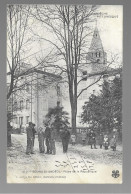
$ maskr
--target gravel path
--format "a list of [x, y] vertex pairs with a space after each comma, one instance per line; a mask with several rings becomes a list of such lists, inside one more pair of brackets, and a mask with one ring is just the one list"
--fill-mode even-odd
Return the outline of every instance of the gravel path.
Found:
[[[117, 183], [121, 182], [121, 179], [115, 179], [111, 177], [112, 170], [119, 170], [122, 174], [122, 149], [120, 145], [114, 153], [110, 148], [109, 150], [99, 149], [90, 149], [90, 146], [83, 146], [79, 144], [74, 146], [69, 145], [68, 153], [64, 154], [62, 150], [62, 146], [61, 142], [56, 142], [56, 148], [57, 152], [56, 155], [51, 155], [43, 154], [39, 153], [37, 135], [35, 141], [35, 146], [34, 148], [35, 154], [29, 155], [25, 155], [26, 147], [26, 134], [16, 135], [18, 134], [12, 134], [12, 147], [7, 149], [7, 182], [16, 183], [51, 183], [53, 180], [53, 183], [75, 183], [79, 182], [86, 183], [106, 183], [110, 182], [114, 183], [114, 181]], [[107, 176], [105, 179], [105, 169], [107, 172]], [[109, 173], [109, 178], [107, 177]]]

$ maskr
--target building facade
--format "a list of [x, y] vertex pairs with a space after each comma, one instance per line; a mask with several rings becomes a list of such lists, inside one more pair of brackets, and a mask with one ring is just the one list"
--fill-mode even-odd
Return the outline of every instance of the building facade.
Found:
[[61, 92], [61, 88], [60, 83], [61, 77], [50, 73], [45, 72], [41, 70], [35, 69], [33, 69], [33, 70], [29, 72], [24, 76], [21, 77], [21, 79], [20, 84], [21, 86], [23, 81], [24, 88], [21, 89], [23, 90], [19, 90], [11, 97], [13, 106], [12, 107], [13, 119], [12, 124], [14, 128], [25, 128], [29, 122], [31, 122], [35, 123], [36, 127], [37, 128], [44, 125], [43, 124], [44, 120], [45, 120], [45, 116], [50, 108], [57, 106], [57, 102], [58, 102], [62, 103]]

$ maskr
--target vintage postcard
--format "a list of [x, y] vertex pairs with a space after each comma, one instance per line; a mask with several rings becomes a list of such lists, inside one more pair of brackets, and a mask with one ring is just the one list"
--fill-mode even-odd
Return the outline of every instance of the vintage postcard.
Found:
[[123, 152], [122, 133], [122, 80], [123, 58], [123, 5], [80, 5], [40, 4], [36, 5], [26, 4], [9, 4], [7, 7], [7, 183], [48, 183], [107, 184], [121, 184], [123, 171], [122, 168]]

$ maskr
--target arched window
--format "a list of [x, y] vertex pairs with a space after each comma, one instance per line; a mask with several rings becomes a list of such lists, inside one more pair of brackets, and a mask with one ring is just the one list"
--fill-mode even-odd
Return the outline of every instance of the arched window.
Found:
[[19, 117], [19, 124], [22, 125], [23, 125], [23, 117]]
[[100, 52], [96, 52], [96, 57], [100, 57]]
[[29, 109], [30, 107], [30, 102], [28, 98], [26, 101], [26, 109]]
[[23, 100], [21, 100], [20, 103], [20, 109], [21, 111], [24, 107]]
[[16, 111], [18, 107], [17, 101], [15, 101], [14, 104], [14, 110]]
[[60, 90], [60, 86], [57, 86], [57, 96], [60, 96], [60, 92], [61, 94]]

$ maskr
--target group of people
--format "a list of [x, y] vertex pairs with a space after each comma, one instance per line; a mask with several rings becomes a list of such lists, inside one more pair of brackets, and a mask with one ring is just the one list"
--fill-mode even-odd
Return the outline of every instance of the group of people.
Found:
[[[56, 153], [56, 148], [55, 144], [56, 136], [57, 135], [56, 131], [51, 124], [46, 124], [45, 129], [43, 127], [39, 127], [38, 131], [38, 135], [39, 149], [40, 153], [51, 154], [55, 155]], [[35, 126], [36, 125], [31, 122], [29, 122], [29, 124], [27, 128], [26, 127], [27, 137], [27, 146], [26, 153], [27, 155], [32, 154], [34, 154], [34, 149], [35, 133], [36, 133]], [[63, 153], [66, 153], [68, 149], [68, 146], [70, 137], [70, 133], [67, 128], [67, 126], [64, 126], [62, 130], [60, 130], [60, 135], [62, 142], [63, 149]], [[46, 145], [46, 150], [45, 148]]]
[[113, 135], [113, 136], [110, 141], [108, 135], [105, 135], [104, 138], [104, 145], [105, 149], [108, 149], [109, 145], [111, 147], [113, 151], [116, 151], [116, 147], [117, 141], [116, 135]]
[[[41, 127], [38, 128], [38, 135], [39, 149], [40, 153], [52, 154], [55, 155], [56, 153], [56, 144], [55, 146], [56, 136], [57, 134], [55, 129], [54, 129], [53, 125], [48, 123], [49, 124], [46, 124], [45, 128]], [[66, 125], [64, 125], [62, 129], [59, 132], [60, 136], [62, 141], [63, 153], [66, 153], [68, 149], [69, 140], [71, 139], [72, 146], [76, 144], [76, 135], [74, 134], [70, 134], [69, 130], [68, 130]], [[27, 128], [26, 127], [27, 135], [27, 145], [26, 154], [34, 154], [34, 147], [35, 135], [36, 131], [35, 128], [35, 124], [31, 122], [29, 122], [29, 124]], [[97, 137], [99, 144], [101, 150], [103, 146], [106, 150], [107, 150], [109, 146], [115, 151], [116, 150], [116, 146], [117, 140], [115, 134], [109, 141], [109, 139], [108, 135], [103, 135], [101, 132], [98, 138]], [[81, 134], [82, 144], [85, 145], [87, 136], [88, 136], [88, 143], [91, 147], [91, 149], [97, 149], [96, 144], [96, 135], [94, 131], [93, 130], [89, 130], [91, 131], [87, 134], [84, 130]], [[45, 147], [46, 145], [46, 149]]]
[[[117, 140], [116, 135], [113, 135], [111, 139], [110, 140], [108, 136], [106, 133], [103, 137], [103, 135], [101, 132], [98, 138], [98, 143], [100, 147], [101, 150], [103, 146], [106, 150], [110, 147], [109, 146], [113, 149], [114, 152], [116, 150], [116, 146]], [[94, 146], [94, 149], [97, 149], [96, 144], [96, 135], [94, 131], [92, 130], [91, 130], [88, 135], [89, 139], [88, 144], [91, 145], [91, 149], [93, 149]], [[84, 145], [86, 141], [87, 134], [85, 131], [82, 135], [82, 137], [83, 145]]]
[[[105, 133], [104, 137], [102, 133], [101, 132], [98, 138], [98, 143], [100, 147], [101, 150], [103, 146], [106, 150], [110, 147], [109, 146], [113, 149], [114, 152], [116, 150], [116, 146], [117, 140], [116, 135], [113, 135], [111, 139], [109, 140], [108, 134], [107, 136]], [[97, 149], [96, 144], [97, 140], [96, 142], [96, 135], [94, 131], [95, 130], [89, 130], [91, 131], [87, 134], [86, 130], [85, 132], [84, 130], [81, 134], [81, 138], [83, 146], [86, 144], [87, 136], [88, 138], [88, 143], [91, 147], [91, 149]], [[75, 145], [76, 143], [76, 136], [77, 135], [73, 134], [71, 136], [71, 141], [72, 145]]]

